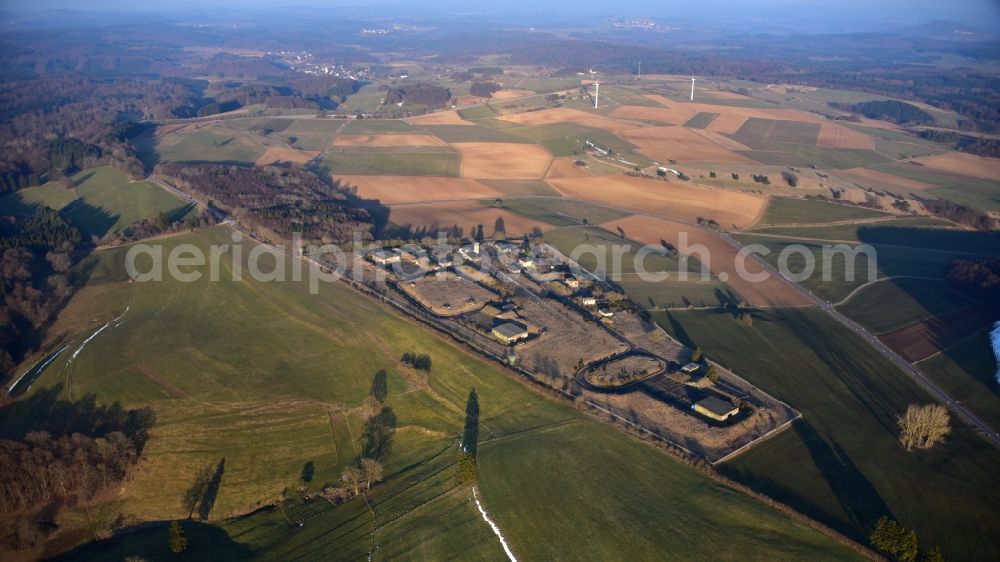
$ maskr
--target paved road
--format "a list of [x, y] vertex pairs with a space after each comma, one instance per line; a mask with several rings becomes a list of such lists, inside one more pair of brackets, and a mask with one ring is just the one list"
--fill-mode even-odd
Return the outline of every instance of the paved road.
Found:
[[[953, 399], [942, 389], [928, 378], [918, 369], [859, 324], [839, 312], [832, 303], [824, 300], [800, 285], [789, 281], [791, 285], [797, 289], [818, 307], [850, 330], [864, 339], [880, 353], [898, 366], [920, 386], [952, 411], [957, 416], [980, 433], [994, 445], [1000, 447], [1000, 434], [961, 403]], [[771, 265], [755, 254], [751, 254], [770, 274], [782, 277]], [[740, 245], [727, 234], [719, 234], [725, 239], [736, 246]]]
[[[867, 341], [873, 348], [900, 368], [928, 393], [947, 407], [962, 420], [976, 430], [995, 446], [1000, 447], [1000, 434], [961, 403], [953, 399], [941, 388], [929, 379], [917, 368], [860, 325], [836, 310], [834, 305], [822, 299], [799, 284], [791, 281], [784, 277], [758, 254], [751, 253], [750, 257], [762, 266], [769, 274], [786, 281], [789, 285], [802, 294], [811, 302], [847, 328]], [[640, 213], [640, 214], [684, 224], [720, 237], [737, 248], [743, 247], [727, 233], [722, 233], [685, 221], [652, 213]], [[588, 202], [595, 205], [626, 212], [634, 213], [636, 211], [601, 203]]]

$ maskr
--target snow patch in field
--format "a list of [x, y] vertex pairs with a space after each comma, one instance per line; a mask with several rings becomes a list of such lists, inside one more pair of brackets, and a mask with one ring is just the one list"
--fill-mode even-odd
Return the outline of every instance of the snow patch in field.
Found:
[[102, 326], [90, 336], [82, 342], [82, 343], [74, 352], [71, 356], [69, 362], [71, 362], [76, 359], [88, 343], [98, 335], [111, 324], [107, 323]]
[[497, 524], [491, 520], [482, 505], [478, 497], [477, 487], [473, 486], [473, 495], [476, 505], [480, 512], [484, 521], [488, 524], [499, 539], [507, 556], [511, 562], [517, 562], [517, 559], [510, 549]]

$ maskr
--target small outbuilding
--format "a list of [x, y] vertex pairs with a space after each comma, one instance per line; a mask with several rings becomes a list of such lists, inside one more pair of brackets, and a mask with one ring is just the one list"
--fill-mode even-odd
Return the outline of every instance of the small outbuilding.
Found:
[[713, 395], [705, 398], [694, 404], [692, 407], [695, 411], [712, 419], [719, 421], [724, 421], [733, 416], [739, 414], [739, 408], [729, 401]]

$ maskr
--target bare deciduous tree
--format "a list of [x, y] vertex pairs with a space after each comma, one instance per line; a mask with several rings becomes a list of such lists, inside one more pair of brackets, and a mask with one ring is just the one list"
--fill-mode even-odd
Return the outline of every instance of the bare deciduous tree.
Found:
[[950, 422], [949, 415], [945, 407], [939, 404], [930, 404], [922, 406], [910, 404], [904, 415], [900, 416], [897, 421], [900, 431], [900, 440], [907, 451], [917, 448], [929, 448], [941, 441], [950, 431]]
[[382, 480], [383, 476], [383, 468], [381, 464], [374, 459], [368, 458], [363, 458], [361, 461], [361, 473], [366, 489], [370, 489], [373, 484]]
[[363, 478], [361, 470], [356, 467], [351, 466], [344, 469], [342, 476], [342, 480], [351, 490], [354, 496], [359, 495]]

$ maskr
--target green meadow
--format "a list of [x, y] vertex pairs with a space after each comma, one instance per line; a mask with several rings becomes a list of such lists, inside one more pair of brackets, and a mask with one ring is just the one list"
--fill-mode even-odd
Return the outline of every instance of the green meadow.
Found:
[[[324, 284], [312, 295], [306, 282], [257, 282], [244, 272], [243, 281], [231, 281], [233, 263], [228, 256], [220, 263], [221, 281], [135, 283], [129, 311], [87, 343], [71, 363], [61, 358], [46, 369], [25, 398], [41, 403], [54, 392], [72, 400], [93, 392], [100, 403], [151, 404], [158, 416], [139, 469], [114, 498], [94, 509], [72, 508], [62, 520], [66, 527], [48, 555], [85, 541], [95, 529], [122, 514], [136, 522], [187, 518], [180, 499], [200, 468], [224, 466], [221, 485], [207, 521], [185, 521], [190, 543], [184, 556], [169, 557], [163, 523], [155, 523], [108, 541], [88, 544], [68, 555], [69, 559], [119, 560], [134, 555], [149, 559], [360, 559], [376, 547], [374, 557], [437, 560], [461, 553], [462, 559], [499, 560], [504, 553], [472, 503], [468, 486], [457, 482], [457, 438], [463, 427], [467, 397], [474, 388], [479, 401], [479, 478], [483, 503], [520, 557], [537, 560], [559, 552], [572, 559], [604, 559], [617, 553], [647, 560], [671, 551], [725, 560], [853, 559], [854, 553], [757, 501], [726, 488], [651, 447], [574, 411], [567, 404], [534, 394], [512, 375], [338, 284]], [[316, 472], [306, 489], [317, 490], [357, 459], [364, 422], [361, 406], [376, 370], [388, 371], [388, 406], [397, 417], [390, 450], [383, 458], [386, 478], [371, 491], [369, 505], [358, 499], [335, 508], [321, 499], [303, 503], [294, 492], [283, 511], [269, 506], [287, 488], [297, 487], [305, 463], [313, 462]], [[232, 243], [229, 230], [219, 227], [164, 240], [165, 252], [181, 244]], [[122, 248], [95, 253], [101, 283], [121, 283]], [[398, 359], [406, 350], [430, 354], [434, 365], [425, 379], [402, 366]], [[281, 259], [264, 255], [260, 269], [270, 271]], [[91, 329], [79, 334], [71, 345], [78, 350]], [[244, 240], [242, 257], [246, 260], [253, 243]], [[699, 528], [697, 542], [681, 530]], [[140, 258], [140, 272], [151, 264]], [[285, 521], [303, 521], [301, 529]]]

